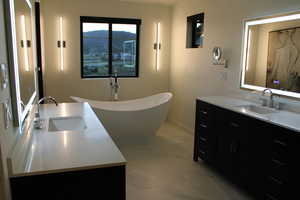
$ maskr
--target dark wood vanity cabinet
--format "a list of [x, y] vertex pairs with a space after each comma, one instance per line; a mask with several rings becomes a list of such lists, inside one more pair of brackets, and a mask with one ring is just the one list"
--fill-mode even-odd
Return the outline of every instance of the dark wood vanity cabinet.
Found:
[[12, 200], [86, 200], [96, 200], [100, 199], [107, 200], [126, 200], [126, 168], [124, 164], [120, 166], [116, 166], [92, 169], [87, 169], [76, 171], [69, 171], [45, 174], [15, 177], [10, 178]]
[[214, 115], [215, 113], [214, 108], [210, 105], [203, 102], [197, 102], [197, 111], [196, 120], [197, 122], [195, 127], [196, 135], [195, 133], [194, 148], [194, 160], [197, 161], [199, 157], [209, 163], [213, 163], [214, 162], [215, 154], [216, 153], [214, 147], [216, 142], [215, 133], [215, 120], [214, 122], [215, 117]]
[[194, 152], [194, 159], [196, 162], [200, 158], [215, 168], [231, 180], [249, 191], [258, 199], [277, 200], [288, 199], [294, 195], [297, 190], [295, 186], [299, 177], [298, 153], [300, 149], [299, 133], [246, 116], [199, 100], [196, 101], [196, 114]]

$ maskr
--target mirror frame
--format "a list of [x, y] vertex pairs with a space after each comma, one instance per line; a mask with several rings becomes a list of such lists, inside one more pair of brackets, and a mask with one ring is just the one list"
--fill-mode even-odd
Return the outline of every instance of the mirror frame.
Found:
[[32, 24], [31, 22], [32, 32], [32, 38], [33, 64], [34, 80], [35, 90], [30, 98], [30, 99], [22, 110], [21, 101], [20, 87], [19, 70], [18, 58], [17, 47], [16, 30], [15, 11], [14, 0], [6, 0], [6, 10], [8, 10], [7, 15], [8, 22], [7, 27], [8, 51], [9, 61], [10, 67], [10, 76], [12, 88], [11, 90], [12, 94], [12, 98], [14, 125], [17, 126], [22, 126], [23, 122], [28, 114], [32, 110], [37, 94], [37, 84], [36, 63], [35, 42], [33, 13], [33, 5], [32, 0], [23, 0], [26, 4], [30, 10]]
[[[291, 12], [272, 15], [271, 15], [263, 17], [248, 19], [244, 20], [243, 27], [242, 53], [241, 60], [240, 82], [240, 89], [244, 89], [253, 91], [262, 91], [267, 88], [265, 87], [250, 85], [245, 83], [245, 77], [247, 61], [248, 44], [249, 40], [249, 26], [254, 25], [265, 24], [275, 22], [279, 22], [300, 19], [300, 11], [295, 11]], [[300, 99], [300, 93], [298, 93], [286, 91], [270, 88], [274, 94], [276, 94], [280, 96], [283, 96], [295, 99]]]

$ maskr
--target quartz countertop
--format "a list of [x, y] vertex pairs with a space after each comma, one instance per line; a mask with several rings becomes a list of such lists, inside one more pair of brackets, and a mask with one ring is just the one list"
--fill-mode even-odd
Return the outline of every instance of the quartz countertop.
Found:
[[[122, 154], [109, 135], [91, 108], [88, 103], [63, 103], [56, 106], [53, 104], [49, 104], [41, 105], [40, 110], [40, 116], [43, 121], [43, 128], [39, 130], [37, 129], [32, 129], [32, 136], [25, 162], [24, 167], [16, 166], [12, 166], [12, 177], [33, 175], [71, 171], [92, 169], [99, 168], [126, 165], [126, 161]], [[48, 126], [49, 118], [66, 117], [75, 117], [73, 116], [82, 117], [84, 120], [87, 128], [82, 131], [68, 131], [48, 132]]]
[[275, 112], [274, 113], [264, 114], [260, 114], [241, 108], [241, 106], [250, 105], [254, 105], [261, 106], [253, 102], [241, 99], [231, 97], [221, 96], [210, 96], [208, 97], [198, 97], [199, 100], [215, 105], [222, 108], [228, 109], [232, 111], [246, 115], [263, 121], [289, 129], [296, 132], [300, 132], [300, 114], [283, 110], [274, 110]]

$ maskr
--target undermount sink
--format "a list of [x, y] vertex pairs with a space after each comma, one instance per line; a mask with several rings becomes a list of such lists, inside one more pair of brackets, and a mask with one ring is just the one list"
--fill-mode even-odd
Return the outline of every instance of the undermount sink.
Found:
[[255, 113], [264, 115], [267, 114], [277, 113], [277, 111], [270, 108], [254, 105], [244, 105], [240, 106], [236, 106], [239, 108], [244, 109], [242, 110], [247, 111], [254, 112]]
[[48, 130], [49, 132], [68, 131], [84, 131], [87, 127], [85, 122], [83, 118], [78, 116], [73, 116], [75, 117], [63, 117], [51, 118], [49, 119]]

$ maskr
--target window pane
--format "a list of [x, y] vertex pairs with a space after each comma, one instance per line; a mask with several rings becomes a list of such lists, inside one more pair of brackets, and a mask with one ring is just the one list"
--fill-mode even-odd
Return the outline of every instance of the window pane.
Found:
[[119, 77], [120, 76], [136, 76], [136, 49], [137, 29], [137, 25], [127, 24], [113, 24], [112, 27], [112, 63], [113, 67], [112, 69], [112, 73], [117, 73]]
[[109, 65], [109, 49], [108, 51], [109, 43], [109, 25], [104, 23], [83, 23], [83, 61], [83, 75], [85, 78], [99, 76], [109, 76], [109, 71], [108, 67]]

